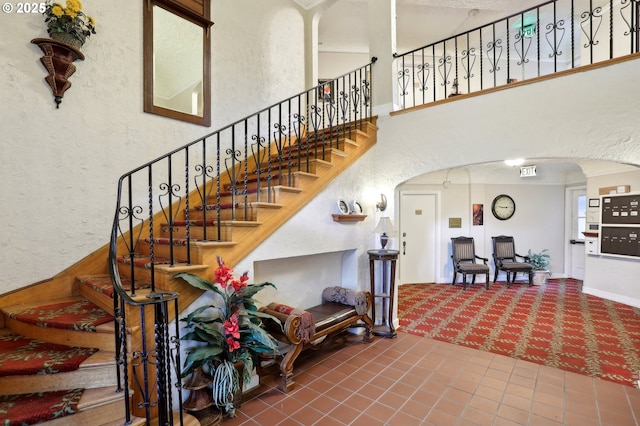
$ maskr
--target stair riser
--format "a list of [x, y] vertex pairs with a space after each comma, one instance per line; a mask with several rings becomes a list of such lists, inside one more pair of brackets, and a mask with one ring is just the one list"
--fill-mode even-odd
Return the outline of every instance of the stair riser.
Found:
[[89, 332], [59, 329], [43, 327], [18, 321], [11, 318], [7, 318], [7, 328], [17, 334], [35, 339], [43, 340], [48, 342], [71, 346], [76, 346], [90, 348], [95, 348], [108, 351], [115, 351], [115, 340], [112, 327], [110, 332]]
[[117, 399], [97, 405], [88, 406], [83, 408], [79, 407], [79, 411], [75, 414], [57, 419], [48, 422], [40, 423], [41, 426], [83, 426], [94, 425], [98, 426], [117, 421], [120, 424], [124, 424], [125, 411], [124, 392], [120, 392]]
[[[257, 217], [257, 209], [252, 207], [238, 207], [235, 209], [221, 209], [220, 214], [221, 221], [222, 220], [256, 221]], [[191, 210], [189, 213], [189, 220], [205, 220], [205, 214], [203, 210]], [[206, 213], [206, 220], [217, 219], [217, 210], [208, 210]]]
[[[212, 224], [206, 227], [206, 236], [204, 227], [194, 225], [189, 228], [190, 238], [198, 240], [208, 240], [213, 241], [218, 240], [218, 227]], [[220, 229], [220, 241], [232, 241], [232, 227], [225, 224]], [[187, 230], [185, 226], [175, 226], [173, 230], [173, 238], [186, 238], [187, 234]], [[168, 227], [163, 227], [162, 237], [167, 238], [169, 237]]]
[[[155, 243], [154, 246], [154, 252], [156, 256], [164, 258], [170, 258], [171, 252], [169, 244], [163, 244]], [[174, 259], [178, 260], [183, 261], [187, 259], [187, 249], [186, 245], [174, 245], [173, 249], [173, 253]], [[144, 255], [150, 255], [150, 243], [146, 242], [140, 244], [140, 253]], [[191, 251], [191, 256], [195, 255], [193, 249]], [[192, 259], [192, 263], [196, 260]]]
[[[323, 167], [325, 162], [331, 162], [332, 152], [326, 152], [325, 160], [305, 159], [299, 164], [296, 162], [289, 167], [285, 163], [281, 169], [275, 167], [272, 171], [272, 175], [276, 175], [272, 180], [272, 185], [285, 185], [292, 186], [290, 182], [291, 177], [294, 173], [299, 171], [311, 173], [316, 173], [319, 167]], [[267, 169], [263, 169], [264, 172]], [[266, 182], [265, 185], [260, 186], [266, 186]]]
[[[261, 190], [260, 193], [260, 197], [258, 200], [258, 192], [254, 192], [250, 193], [245, 196], [240, 194], [233, 196], [230, 194], [222, 195], [220, 198], [220, 204], [226, 204], [252, 202], [260, 201], [262, 202], [277, 202], [277, 196], [276, 192], [272, 189], [271, 201], [269, 201], [269, 190], [265, 184]], [[208, 197], [207, 204], [217, 204], [218, 202], [215, 196]], [[250, 187], [255, 188], [255, 183]], [[240, 186], [243, 186], [242, 182]]]
[[[135, 280], [151, 281], [151, 274], [149, 269], [141, 267], [135, 267], [134, 270], [135, 276]], [[119, 263], [118, 266], [119, 275], [131, 278], [131, 269], [129, 264], [123, 264]]]
[[100, 367], [82, 368], [75, 371], [55, 374], [0, 377], [0, 395], [7, 395], [54, 391], [81, 388], [87, 389], [117, 385], [116, 368], [115, 370], [115, 359], [113, 365], [105, 365]]

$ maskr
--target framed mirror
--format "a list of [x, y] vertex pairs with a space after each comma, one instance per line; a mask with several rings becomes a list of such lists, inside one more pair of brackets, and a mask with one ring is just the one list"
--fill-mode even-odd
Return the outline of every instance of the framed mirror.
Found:
[[211, 125], [210, 84], [210, 28], [212, 24], [209, 20], [209, 2], [200, 0], [142, 0], [145, 2], [144, 13], [144, 111], [151, 113], [206, 126]]

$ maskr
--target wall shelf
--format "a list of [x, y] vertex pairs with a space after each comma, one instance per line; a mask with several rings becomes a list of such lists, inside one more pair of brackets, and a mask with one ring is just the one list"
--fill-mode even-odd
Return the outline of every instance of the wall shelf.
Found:
[[367, 216], [368, 215], [350, 214], [333, 214], [332, 216], [334, 221], [337, 222], [352, 222], [363, 221]]
[[30, 42], [39, 46], [45, 55], [40, 60], [43, 65], [49, 73], [45, 80], [51, 88], [55, 99], [56, 108], [58, 108], [66, 91], [72, 86], [68, 79], [74, 73], [76, 69], [73, 62], [77, 60], [84, 60], [84, 56], [80, 50], [66, 43], [54, 39], [36, 38]]

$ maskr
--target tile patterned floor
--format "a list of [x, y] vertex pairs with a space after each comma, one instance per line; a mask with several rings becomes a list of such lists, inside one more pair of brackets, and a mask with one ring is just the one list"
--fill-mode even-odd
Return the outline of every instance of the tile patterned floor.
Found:
[[362, 343], [357, 336], [349, 337], [347, 344], [333, 351], [306, 352], [296, 364], [296, 387], [287, 395], [278, 390], [275, 376], [263, 378], [263, 383], [246, 397], [236, 418], [224, 420], [223, 425], [319, 425], [323, 426], [358, 425], [368, 426], [383, 425], [575, 425], [579, 426], [600, 425], [640, 425], [640, 390], [528, 362], [419, 337], [400, 332], [396, 339], [375, 338], [370, 344]]

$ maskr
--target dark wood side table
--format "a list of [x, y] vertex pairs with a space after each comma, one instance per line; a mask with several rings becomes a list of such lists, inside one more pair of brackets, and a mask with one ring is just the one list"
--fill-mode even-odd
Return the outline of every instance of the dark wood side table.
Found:
[[[398, 250], [375, 249], [368, 251], [370, 264], [370, 279], [371, 293], [373, 298], [372, 309], [372, 318], [375, 324], [376, 316], [375, 311], [377, 298], [381, 298], [382, 316], [382, 324], [374, 327], [372, 334], [394, 339], [397, 335], [393, 323], [393, 313], [395, 286], [395, 280], [396, 262], [399, 254]], [[382, 266], [380, 277], [380, 289], [381, 293], [376, 293], [375, 266], [376, 261], [381, 262]]]

